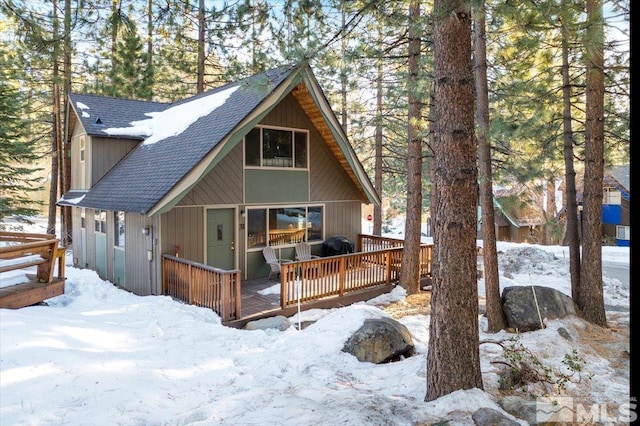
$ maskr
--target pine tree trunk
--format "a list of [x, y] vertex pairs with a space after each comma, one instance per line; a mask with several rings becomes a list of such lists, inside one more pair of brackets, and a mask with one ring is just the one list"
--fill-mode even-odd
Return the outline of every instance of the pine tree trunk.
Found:
[[575, 303], [579, 302], [580, 284], [580, 264], [581, 260], [576, 185], [574, 162], [573, 137], [571, 106], [571, 90], [569, 74], [569, 57], [568, 36], [566, 25], [562, 25], [562, 56], [563, 102], [564, 106], [563, 113], [563, 138], [565, 173], [565, 192], [566, 196], [565, 205], [566, 219], [565, 242], [569, 247], [569, 265], [571, 281], [571, 295]]
[[[71, 37], [71, 0], [65, 0], [64, 21], [64, 50], [63, 54], [64, 58], [64, 65], [63, 69], [64, 77], [64, 84], [62, 104], [62, 111], [60, 118], [60, 125], [61, 129], [60, 134], [62, 150], [62, 186], [61, 193], [64, 194], [70, 190], [71, 186], [71, 151], [70, 140], [66, 140], [62, 127], [65, 120], [62, 114], [67, 111], [68, 95], [71, 89], [71, 58], [72, 54]], [[72, 242], [72, 224], [71, 207], [61, 207], [61, 213], [63, 218], [62, 241], [64, 246], [69, 246]]]
[[417, 82], [419, 70], [420, 46], [420, 29], [416, 23], [420, 17], [420, 1], [413, 0], [409, 7], [409, 31], [408, 88], [409, 95], [407, 165], [407, 197], [404, 246], [402, 257], [402, 266], [399, 283], [409, 294], [415, 294], [420, 292], [420, 255], [422, 188], [422, 141], [420, 128], [421, 116], [421, 100], [417, 90], [418, 86]]
[[204, 0], [199, 0], [198, 17], [198, 43], [197, 52], [198, 56], [197, 63], [197, 93], [200, 93], [204, 92], [204, 84], [205, 62], [205, 7]]
[[[383, 91], [382, 80], [382, 61], [378, 61], [377, 67], [376, 96], [376, 116], [375, 139], [375, 159], [374, 182], [376, 191], [381, 199], [382, 197], [382, 165], [382, 143], [383, 139], [382, 122]], [[382, 206], [379, 205], [374, 206], [373, 223], [373, 235], [381, 235], [382, 231]]]
[[606, 317], [604, 308], [602, 274], [602, 208], [604, 165], [604, 71], [603, 48], [604, 37], [602, 7], [602, 0], [587, 0], [587, 26], [585, 34], [585, 51], [587, 63], [586, 86], [586, 121], [584, 190], [583, 205], [584, 209], [583, 238], [583, 258], [580, 283], [579, 306], [584, 318], [588, 321], [601, 326], [606, 326]]
[[484, 1], [480, 1], [474, 23], [475, 27], [474, 39], [475, 43], [475, 75], [477, 114], [478, 151], [480, 171], [480, 189], [482, 216], [483, 259], [484, 271], [486, 312], [488, 323], [488, 332], [493, 333], [498, 332], [506, 328], [506, 320], [502, 307], [499, 282], [498, 262], [493, 199], [491, 156], [491, 149], [488, 136], [490, 123], [486, 57], [485, 10]]
[[434, 249], [431, 312], [427, 361], [427, 402], [457, 390], [483, 387], [480, 367], [476, 262], [477, 148], [474, 136], [474, 84], [471, 59], [471, 3], [454, 0], [434, 0], [434, 75], [435, 79], [432, 177], [434, 186], [432, 201], [434, 224]]

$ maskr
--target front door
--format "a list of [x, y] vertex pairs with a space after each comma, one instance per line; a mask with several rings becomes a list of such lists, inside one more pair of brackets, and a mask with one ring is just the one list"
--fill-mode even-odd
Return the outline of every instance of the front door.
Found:
[[207, 210], [207, 264], [214, 267], [228, 270], [235, 269], [234, 254], [235, 247], [234, 238], [235, 222], [234, 224], [235, 210], [230, 207], [225, 209], [211, 209]]

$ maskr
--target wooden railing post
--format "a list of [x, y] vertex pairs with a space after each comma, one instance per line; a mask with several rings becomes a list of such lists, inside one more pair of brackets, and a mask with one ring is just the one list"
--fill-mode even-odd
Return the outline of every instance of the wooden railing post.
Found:
[[230, 305], [229, 296], [231, 293], [229, 290], [230, 283], [229, 280], [229, 276], [230, 275], [226, 274], [222, 276], [220, 294], [220, 298], [221, 302], [220, 311], [221, 309], [220, 315], [223, 321], [231, 319], [230, 310]]
[[233, 283], [234, 281], [235, 304], [235, 319], [239, 319], [242, 317], [241, 310], [241, 302], [242, 298], [241, 291], [241, 275], [238, 270], [233, 276], [234, 278]]
[[339, 296], [343, 296], [345, 292], [346, 272], [346, 256], [345, 258], [344, 256], [340, 258], [339, 275]]

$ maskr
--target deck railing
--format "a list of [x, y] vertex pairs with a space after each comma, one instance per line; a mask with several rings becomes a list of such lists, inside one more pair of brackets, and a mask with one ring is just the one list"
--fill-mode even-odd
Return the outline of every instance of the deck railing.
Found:
[[[300, 303], [312, 302], [329, 297], [340, 297], [383, 285], [391, 285], [399, 279], [402, 258], [403, 240], [365, 235], [359, 235], [359, 246], [363, 250], [355, 253], [281, 264], [281, 308], [284, 309]], [[241, 318], [241, 305], [240, 270], [223, 270], [169, 255], [163, 255], [163, 293], [187, 303], [210, 308], [219, 314], [224, 322]], [[420, 250], [420, 272], [422, 276], [431, 276], [432, 245], [422, 244]]]
[[210, 308], [220, 315], [222, 321], [241, 319], [241, 276], [239, 270], [224, 270], [173, 256], [164, 254], [162, 263], [163, 273], [163, 293], [181, 301], [198, 306]]
[[[359, 235], [359, 245], [364, 251], [351, 254], [333, 256], [310, 260], [281, 264], [281, 308], [284, 309], [295, 304], [313, 301], [333, 296], [342, 296], [380, 285], [390, 285], [399, 279], [403, 249], [401, 240], [364, 235]], [[431, 272], [432, 245], [422, 243], [420, 251], [420, 271], [422, 276], [429, 276]]]

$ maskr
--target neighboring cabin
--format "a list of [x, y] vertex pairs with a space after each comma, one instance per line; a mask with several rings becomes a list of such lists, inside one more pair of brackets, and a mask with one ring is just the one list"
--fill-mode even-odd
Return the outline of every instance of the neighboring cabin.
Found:
[[[545, 213], [543, 206], [549, 202], [545, 200], [545, 194], [540, 190], [532, 190], [522, 185], [515, 184], [508, 188], [494, 189], [494, 200], [496, 235], [496, 240], [521, 243], [544, 244], [558, 244], [565, 221], [561, 189], [563, 185], [559, 186], [556, 202], [560, 213]], [[606, 169], [604, 173], [603, 186], [602, 223], [603, 244], [622, 246], [630, 246], [630, 165], [618, 165]], [[582, 193], [580, 189], [577, 197], [579, 211], [581, 207]], [[482, 238], [481, 224], [478, 230], [478, 237]], [[582, 216], [578, 216], [579, 225], [582, 220]]]
[[313, 254], [320, 254], [322, 241], [338, 234], [355, 242], [361, 230], [361, 204], [379, 204], [380, 200], [309, 67], [303, 66], [277, 68], [172, 104], [167, 104], [70, 93], [66, 137], [71, 142], [72, 188], [57, 204], [72, 206], [74, 265], [96, 270], [100, 276], [128, 290], [141, 295], [162, 293], [162, 254], [169, 254], [223, 269], [240, 269], [243, 279], [267, 276], [270, 269], [263, 260], [262, 249], [267, 244], [274, 246], [281, 257], [292, 259], [296, 241], [309, 241]]

